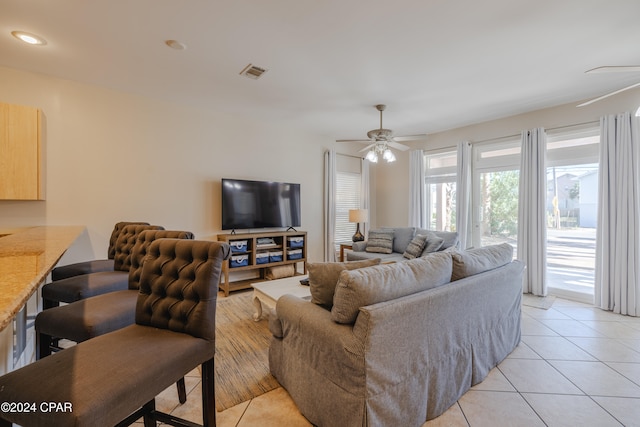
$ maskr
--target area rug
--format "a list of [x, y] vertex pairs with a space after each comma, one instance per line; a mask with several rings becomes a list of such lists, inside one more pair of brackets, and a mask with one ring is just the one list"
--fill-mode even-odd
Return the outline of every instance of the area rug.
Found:
[[522, 304], [528, 306], [543, 309], [549, 309], [553, 304], [555, 300], [556, 296], [551, 296], [541, 297], [530, 294], [523, 294]]
[[256, 397], [280, 386], [274, 377], [270, 374], [268, 360], [268, 351], [271, 335], [268, 329], [268, 320], [262, 319], [257, 322], [253, 320], [254, 309], [251, 300], [252, 292], [244, 292], [239, 294], [233, 294], [226, 298], [220, 298], [217, 303], [216, 324], [215, 385], [216, 409], [221, 411]]

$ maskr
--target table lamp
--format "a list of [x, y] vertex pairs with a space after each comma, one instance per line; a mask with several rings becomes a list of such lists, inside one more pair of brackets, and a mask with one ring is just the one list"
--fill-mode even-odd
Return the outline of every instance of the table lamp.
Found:
[[353, 209], [349, 211], [349, 222], [357, 223], [357, 228], [355, 233], [352, 238], [353, 242], [362, 241], [364, 240], [364, 235], [360, 232], [360, 228], [359, 226], [360, 222], [364, 223], [368, 221], [368, 209]]

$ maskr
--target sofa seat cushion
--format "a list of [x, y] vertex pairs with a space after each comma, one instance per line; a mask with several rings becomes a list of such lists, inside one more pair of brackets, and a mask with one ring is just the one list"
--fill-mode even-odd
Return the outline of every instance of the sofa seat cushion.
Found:
[[375, 259], [377, 258], [381, 260], [381, 263], [389, 263], [403, 261], [408, 260], [400, 253], [393, 252], [389, 254], [385, 254], [369, 252], [364, 251], [360, 252], [352, 251], [354, 252], [346, 252], [345, 255], [347, 261], [355, 261], [360, 260]]
[[455, 251], [451, 252], [453, 261], [453, 265], [451, 281], [457, 280], [497, 268], [507, 264], [511, 262], [513, 258], [513, 247], [507, 243], [494, 245], [457, 252]]
[[435, 253], [427, 256], [399, 263], [381, 265], [362, 269], [342, 272], [336, 288], [331, 314], [334, 321], [340, 323], [354, 323], [361, 307], [366, 306], [412, 294], [443, 285], [450, 281], [452, 268], [452, 261], [450, 253]]
[[369, 233], [366, 249], [367, 252], [380, 253], [389, 254], [393, 252], [393, 243], [394, 235], [393, 230], [371, 230]]
[[380, 264], [380, 258], [375, 258], [358, 261], [348, 262], [307, 263], [309, 277], [309, 284], [311, 296], [311, 302], [325, 307], [329, 309], [332, 307], [336, 284], [342, 271], [367, 267]]

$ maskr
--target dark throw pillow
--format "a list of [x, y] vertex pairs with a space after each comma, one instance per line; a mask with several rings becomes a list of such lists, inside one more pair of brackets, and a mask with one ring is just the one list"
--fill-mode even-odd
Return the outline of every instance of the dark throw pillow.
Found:
[[421, 256], [424, 249], [427, 243], [427, 235], [416, 235], [411, 241], [408, 245], [403, 255], [406, 259], [413, 259]]

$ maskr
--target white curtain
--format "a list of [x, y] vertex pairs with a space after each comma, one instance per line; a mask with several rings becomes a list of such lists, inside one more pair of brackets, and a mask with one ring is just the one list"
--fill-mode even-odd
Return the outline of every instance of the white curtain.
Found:
[[595, 305], [616, 313], [640, 317], [640, 228], [639, 224], [640, 206], [640, 152], [639, 119], [628, 112], [620, 114], [601, 117], [601, 131], [598, 208], [598, 221], [596, 243]]
[[546, 148], [546, 135], [543, 127], [527, 131], [522, 131], [521, 162], [519, 186], [518, 229], [517, 258], [525, 263], [526, 267], [523, 288], [523, 293], [531, 293], [538, 296], [546, 296], [547, 292], [546, 277], [546, 166], [545, 158]]
[[325, 152], [324, 161], [324, 175], [325, 179], [324, 192], [324, 232], [325, 236], [324, 241], [324, 258], [326, 262], [332, 262], [336, 261], [335, 241], [336, 205], [335, 199], [336, 191], [336, 154], [335, 150], [330, 150]]
[[472, 237], [471, 233], [472, 229], [471, 180], [471, 165], [472, 155], [471, 144], [466, 141], [459, 143], [457, 148], [456, 197], [456, 229], [458, 233], [461, 250], [470, 247], [472, 242]]
[[[361, 159], [361, 208], [366, 209], [369, 213], [369, 222], [371, 221], [370, 200], [370, 178], [369, 168], [370, 162], [365, 159]], [[367, 234], [366, 233], [367, 226], [365, 223], [362, 231], [366, 239]]]
[[414, 150], [410, 152], [409, 183], [409, 226], [423, 228], [427, 228], [426, 200], [425, 185], [425, 175], [424, 154], [423, 150]]

